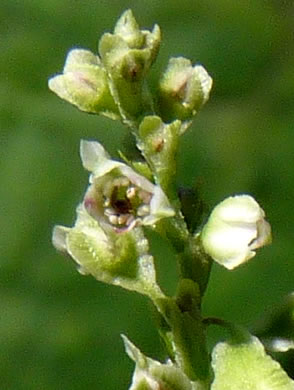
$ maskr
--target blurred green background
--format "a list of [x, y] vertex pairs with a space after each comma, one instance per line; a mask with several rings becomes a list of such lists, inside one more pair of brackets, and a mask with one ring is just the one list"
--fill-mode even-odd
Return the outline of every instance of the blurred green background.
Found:
[[[79, 275], [70, 261], [57, 254], [51, 244], [51, 231], [55, 223], [71, 226], [75, 218], [75, 207], [82, 197], [88, 178], [81, 165], [78, 151], [80, 138], [98, 139], [114, 154], [119, 147], [126, 129], [111, 120], [84, 114], [59, 99], [47, 89], [47, 78], [61, 71], [67, 51], [74, 47], [84, 47], [95, 51], [98, 39], [105, 30], [111, 31], [118, 16], [127, 8], [132, 8], [141, 26], [150, 28], [156, 22], [163, 30], [163, 42], [158, 61], [150, 75], [152, 83], [156, 83], [156, 76], [165, 66], [169, 56], [183, 55], [204, 65], [215, 80], [211, 99], [182, 140], [179, 156], [178, 181], [186, 186], [198, 182], [210, 208], [230, 194], [250, 193], [262, 204], [273, 227], [274, 243], [260, 251], [255, 260], [235, 271], [230, 272], [215, 265], [205, 303], [205, 314], [222, 317], [247, 326], [254, 324], [266, 310], [293, 289], [294, 261], [294, 78], [293, 1], [288, 0], [180, 0], [1, 0], [0, 9], [0, 136], [1, 142], [0, 167], [0, 227], [0, 376], [1, 390], [126, 389], [130, 380], [133, 366], [124, 353], [119, 334], [124, 332], [146, 353], [154, 357], [164, 358], [150, 314], [150, 309], [147, 299], [114, 287], [101, 285], [92, 278]], [[168, 292], [173, 292], [176, 272], [173, 257], [169, 249], [155, 238], [153, 244], [158, 260], [159, 277]]]

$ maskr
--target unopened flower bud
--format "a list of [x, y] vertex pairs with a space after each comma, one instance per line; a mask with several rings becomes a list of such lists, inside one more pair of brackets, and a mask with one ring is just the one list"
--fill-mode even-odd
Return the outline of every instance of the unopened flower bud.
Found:
[[112, 87], [117, 104], [119, 104], [123, 116], [131, 116], [135, 117], [141, 115], [145, 108], [150, 105], [149, 96], [144, 85], [144, 80], [148, 71], [156, 57], [158, 52], [161, 38], [159, 26], [155, 26], [151, 32], [146, 30], [140, 30], [138, 25], [131, 11], [127, 10], [120, 18], [117, 23], [113, 33], [105, 33], [102, 37], [99, 43], [99, 51], [103, 65], [104, 65], [111, 79]]
[[132, 230], [135, 226], [142, 225], [152, 225], [162, 218], [174, 216], [174, 211], [171, 207], [167, 198], [160, 187], [152, 183], [144, 177], [138, 174], [131, 168], [125, 164], [117, 161], [111, 160], [102, 146], [97, 142], [81, 141], [81, 157], [85, 168], [92, 172], [90, 179], [90, 185], [86, 193], [84, 200], [84, 204], [86, 209], [90, 215], [106, 228], [109, 227], [117, 232], [126, 232]]
[[199, 110], [208, 99], [212, 84], [212, 79], [202, 65], [198, 65], [192, 66], [191, 61], [182, 57], [172, 58], [169, 61], [168, 66], [159, 83], [159, 92], [160, 96], [159, 101], [160, 107], [163, 114], [168, 120], [174, 119], [187, 120], [191, 119]]
[[228, 269], [232, 269], [247, 261], [256, 255], [255, 250], [271, 242], [271, 230], [270, 225], [265, 219], [265, 213], [255, 200], [250, 195], [241, 195], [227, 198], [215, 207], [201, 233], [201, 238], [203, 247], [206, 253], [210, 255], [214, 260]]
[[68, 53], [63, 72], [63, 74], [52, 77], [49, 81], [49, 88], [61, 98], [76, 106], [81, 110], [91, 113], [102, 114], [114, 119], [118, 117], [118, 110], [111, 95], [108, 84], [107, 74], [100, 61], [99, 57], [87, 50], [81, 49], [73, 49]]
[[[101, 41], [103, 41], [105, 36], [106, 41], [111, 36], [119, 37], [125, 44], [128, 49], [146, 50], [150, 54], [148, 54], [150, 65], [154, 60], [158, 52], [161, 39], [160, 29], [158, 25], [154, 26], [152, 31], [144, 30], [140, 30], [139, 26], [131, 10], [127, 10], [122, 14], [117, 23], [112, 34], [105, 33]], [[108, 50], [106, 51], [102, 49], [103, 54], [107, 54]], [[115, 47], [119, 41], [117, 41]], [[112, 49], [116, 49], [113, 46]]]

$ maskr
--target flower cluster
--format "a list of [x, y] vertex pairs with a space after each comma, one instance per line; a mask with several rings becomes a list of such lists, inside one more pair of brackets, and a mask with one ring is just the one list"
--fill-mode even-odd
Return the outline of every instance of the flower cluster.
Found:
[[[62, 74], [56, 75], [49, 80], [49, 88], [60, 97], [84, 111], [91, 113], [104, 115], [113, 119], [120, 119], [126, 122], [137, 118], [145, 113], [154, 111], [154, 103], [150, 92], [147, 87], [145, 79], [148, 72], [156, 58], [159, 50], [161, 39], [160, 28], [156, 24], [152, 31], [140, 29], [133, 15], [131, 10], [127, 10], [119, 19], [112, 33], [105, 33], [99, 41], [99, 56], [86, 49], [73, 49], [68, 54]], [[173, 119], [187, 120], [192, 118], [208, 99], [212, 84], [212, 79], [201, 65], [192, 66], [191, 61], [182, 57], [171, 59], [159, 82], [158, 106], [162, 117], [169, 121]]]
[[[206, 341], [206, 326], [210, 323], [225, 324], [220, 319], [202, 319], [201, 304], [209, 277], [212, 260], [231, 270], [253, 258], [256, 250], [271, 242], [271, 228], [260, 205], [250, 195], [239, 195], [227, 198], [214, 208], [205, 225], [201, 226], [203, 205], [194, 189], [187, 190], [187, 196], [179, 195], [176, 177], [176, 156], [181, 136], [190, 125], [193, 118], [208, 100], [212, 86], [212, 79], [203, 66], [181, 57], [171, 58], [166, 69], [159, 78], [155, 96], [147, 87], [146, 76], [157, 55], [161, 40], [160, 30], [157, 25], [150, 31], [140, 29], [130, 9], [120, 17], [112, 33], [105, 33], [99, 41], [98, 56], [85, 49], [73, 49], [68, 54], [62, 74], [51, 77], [48, 87], [59, 96], [84, 111], [119, 120], [131, 130], [136, 151], [130, 147], [122, 161], [113, 160], [99, 142], [81, 140], [80, 153], [83, 166], [90, 173], [88, 186], [81, 203], [77, 208], [77, 217], [73, 227], [55, 226], [53, 230], [53, 244], [59, 250], [70, 256], [77, 264], [81, 273], [91, 275], [101, 282], [115, 285], [149, 296], [157, 310], [159, 332], [165, 345], [169, 358], [164, 364], [145, 356], [123, 335], [126, 352], [136, 365], [130, 390], [209, 390], [257, 388], [293, 390], [293, 382], [266, 354], [258, 339], [242, 332], [235, 332], [230, 324], [230, 333], [239, 335], [231, 341], [217, 344], [210, 358]], [[157, 282], [154, 259], [149, 250], [147, 226], [169, 242], [175, 253], [180, 272], [176, 295], [172, 297], [165, 295]], [[294, 347], [290, 340], [277, 338], [269, 340], [281, 349]], [[262, 368], [265, 379], [258, 374]]]

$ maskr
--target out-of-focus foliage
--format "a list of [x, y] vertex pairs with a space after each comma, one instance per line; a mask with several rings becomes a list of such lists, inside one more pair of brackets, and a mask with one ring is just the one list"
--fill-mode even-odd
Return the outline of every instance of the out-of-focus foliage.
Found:
[[[196, 185], [211, 207], [232, 193], [251, 193], [262, 206], [273, 228], [273, 245], [262, 250], [251, 263], [233, 272], [214, 267], [205, 303], [205, 314], [223, 317], [249, 326], [259, 319], [265, 309], [293, 290], [294, 260], [294, 98], [294, 80], [293, 1], [287, 0], [225, 1], [159, 0], [86, 0], [1, 0], [0, 54], [0, 219], [1, 223], [0, 246], [0, 381], [2, 389], [17, 390], [103, 389], [114, 390], [127, 388], [131, 375], [131, 363], [124, 354], [119, 332], [126, 333], [147, 355], [163, 357], [156, 334], [148, 315], [149, 307], [146, 299], [111, 286], [104, 286], [90, 277], [79, 276], [70, 261], [56, 253], [51, 244], [51, 232], [54, 224], [73, 225], [75, 208], [85, 190], [88, 177], [80, 162], [78, 151], [80, 138], [97, 139], [111, 152], [116, 152], [124, 142], [125, 129], [110, 120], [82, 113], [59, 99], [47, 90], [47, 78], [61, 71], [67, 51], [74, 47], [85, 47], [95, 52], [99, 36], [106, 30], [110, 30], [124, 9], [132, 8], [140, 25], [149, 27], [158, 22], [163, 32], [163, 43], [158, 61], [151, 75], [151, 85], [155, 87], [158, 73], [165, 68], [169, 56], [184, 56], [203, 63], [214, 79], [214, 87], [210, 100], [182, 141], [179, 157], [179, 184]], [[172, 251], [155, 238], [153, 245], [161, 280], [169, 293], [173, 292], [176, 273]]]

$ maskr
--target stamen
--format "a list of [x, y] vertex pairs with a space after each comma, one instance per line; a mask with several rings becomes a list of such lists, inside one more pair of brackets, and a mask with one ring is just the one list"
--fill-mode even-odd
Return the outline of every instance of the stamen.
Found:
[[126, 195], [128, 199], [131, 199], [136, 195], [137, 189], [136, 187], [129, 187], [126, 192]]
[[121, 214], [123, 215], [118, 216], [118, 224], [121, 225], [125, 225], [130, 215], [131, 214]]
[[109, 207], [110, 205], [110, 199], [108, 198], [107, 197], [104, 201], [103, 206], [105, 207]]
[[118, 223], [118, 216], [116, 215], [109, 215], [108, 218], [110, 223], [114, 225], [117, 225]]

